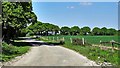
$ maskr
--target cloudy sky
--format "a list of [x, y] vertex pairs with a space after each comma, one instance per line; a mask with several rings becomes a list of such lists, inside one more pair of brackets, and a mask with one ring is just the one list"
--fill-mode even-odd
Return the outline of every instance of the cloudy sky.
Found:
[[37, 16], [39, 21], [46, 23], [50, 23], [55, 24], [61, 27], [64, 26], [68, 26], [70, 27], [75, 26], [79, 26], [80, 28], [86, 26], [88, 26], [92, 28], [95, 27], [105, 27], [118, 29], [118, 6], [117, 2], [33, 2], [33, 10]]

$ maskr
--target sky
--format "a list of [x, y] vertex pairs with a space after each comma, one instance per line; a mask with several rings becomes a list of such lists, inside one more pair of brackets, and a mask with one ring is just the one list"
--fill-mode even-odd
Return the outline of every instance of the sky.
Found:
[[118, 2], [120, 0], [33, 0], [31, 1], [38, 2]]
[[118, 29], [118, 6], [117, 2], [34, 2], [32, 3], [33, 9], [33, 13], [34, 11], [37, 16], [38, 20], [44, 23], [50, 23], [60, 26], [60, 27], [64, 26], [68, 26], [70, 27], [75, 26], [79, 26], [81, 28], [85, 26], [89, 26], [91, 29], [95, 27], [103, 28], [101, 27], [113, 28]]

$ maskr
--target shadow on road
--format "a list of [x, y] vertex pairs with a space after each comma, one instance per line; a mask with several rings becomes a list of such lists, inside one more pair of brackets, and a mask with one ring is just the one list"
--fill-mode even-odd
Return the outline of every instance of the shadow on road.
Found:
[[17, 38], [14, 40], [25, 40], [25, 42], [21, 41], [23, 42], [17, 42], [11, 41], [12, 44], [16, 46], [40, 46], [45, 45], [52, 46], [63, 45], [65, 43], [61, 42], [47, 42], [35, 40], [36, 38], [25, 37], [23, 38]]
[[57, 43], [47, 42], [12, 42], [10, 43], [16, 46], [40, 46], [45, 45], [52, 46], [63, 45], [61, 43]]

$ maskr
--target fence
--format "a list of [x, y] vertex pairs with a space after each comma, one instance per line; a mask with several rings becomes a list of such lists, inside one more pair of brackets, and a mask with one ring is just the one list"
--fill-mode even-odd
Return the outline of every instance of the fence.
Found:
[[[57, 41], [62, 40], [66, 42], [67, 43], [72, 44], [73, 43], [73, 39], [76, 38], [82, 39], [83, 44], [84, 46], [85, 42], [89, 43], [90, 44], [101, 45], [105, 46], [109, 46], [118, 47], [120, 44], [120, 43], [116, 42], [118, 40], [113, 41], [115, 40], [110, 41], [113, 37], [109, 39], [106, 37], [107, 38], [103, 38], [99, 37], [101, 38], [97, 37], [84, 37], [80, 36], [82, 37], [74, 36], [48, 36], [47, 39], [53, 41]], [[107, 39], [109, 40], [106, 40]]]
[[119, 47], [116, 47], [115, 44], [118, 45], [120, 45], [120, 43], [113, 40], [106, 42], [104, 42], [100, 41], [101, 46], [102, 45], [110, 44], [112, 45], [107, 48], [113, 49], [120, 50]]

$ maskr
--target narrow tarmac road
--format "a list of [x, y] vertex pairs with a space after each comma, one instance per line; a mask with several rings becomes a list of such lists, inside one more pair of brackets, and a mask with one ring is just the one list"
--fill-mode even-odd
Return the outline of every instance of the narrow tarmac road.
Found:
[[11, 66], [94, 66], [96, 65], [95, 62], [94, 62], [79, 54], [74, 51], [71, 50], [63, 47], [61, 46], [55, 46], [41, 45], [43, 46], [38, 46], [32, 47], [31, 51], [25, 55], [24, 56], [24, 57], [10, 65]]

